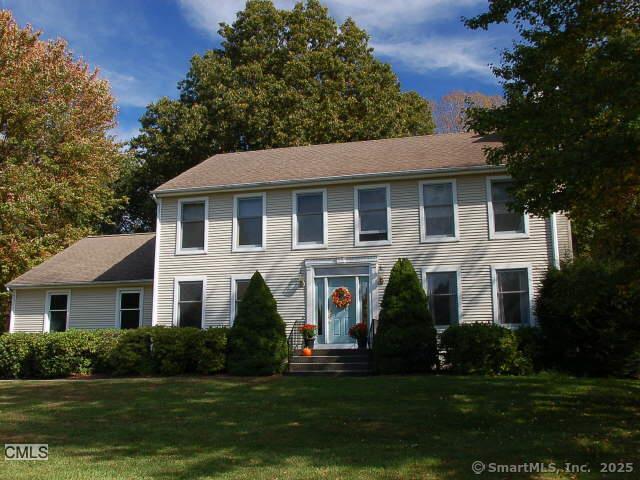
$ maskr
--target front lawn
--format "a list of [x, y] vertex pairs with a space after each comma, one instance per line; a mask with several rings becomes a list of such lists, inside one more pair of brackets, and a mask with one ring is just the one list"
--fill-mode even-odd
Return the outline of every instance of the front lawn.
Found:
[[[260, 379], [214, 378], [173, 378], [60, 381], [0, 381], [0, 443], [49, 443], [50, 460], [41, 462], [0, 461], [0, 477], [14, 479], [37, 478], [248, 478], [470, 478], [473, 460], [506, 464], [529, 462], [591, 464], [592, 473], [579, 478], [601, 478], [599, 462], [635, 462], [635, 479], [640, 471], [640, 382], [617, 380], [591, 380], [549, 376], [495, 378], [426, 376], [418, 377], [321, 378], [279, 377]], [[484, 474], [492, 478], [560, 478], [556, 475], [519, 474]]]

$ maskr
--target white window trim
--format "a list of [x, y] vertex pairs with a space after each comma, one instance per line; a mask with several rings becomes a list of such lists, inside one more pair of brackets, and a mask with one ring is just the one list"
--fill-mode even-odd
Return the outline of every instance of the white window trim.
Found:
[[236, 280], [250, 280], [254, 274], [233, 274], [230, 279], [230, 316], [229, 325], [233, 326], [235, 318], [237, 313], [235, 308], [237, 291]]
[[[420, 235], [421, 243], [427, 243], [450, 242], [459, 241], [459, 224], [458, 211], [457, 188], [457, 184], [456, 179], [437, 179], [433, 180], [428, 180], [419, 182], [419, 195]], [[426, 235], [426, 221], [424, 209], [424, 185], [443, 184], [448, 183], [452, 185], [453, 208], [454, 222], [454, 236], [444, 235]]]
[[152, 326], [157, 326], [158, 308], [158, 296], [159, 274], [160, 253], [161, 245], [161, 227], [162, 205], [163, 201], [161, 197], [156, 197], [154, 194], [153, 198], [157, 201], [156, 214], [156, 234], [154, 250], [154, 276], [152, 290]]
[[[328, 247], [328, 224], [327, 201], [327, 189], [305, 189], [301, 190], [296, 190], [292, 192], [292, 250], [298, 250], [319, 249]], [[303, 194], [312, 194], [315, 193], [322, 193], [323, 221], [323, 238], [322, 243], [313, 243], [309, 242], [303, 243], [298, 242], [297, 204], [298, 195]]]
[[[458, 312], [458, 321], [457, 325], [461, 325], [463, 321], [462, 293], [461, 280], [461, 266], [437, 266], [426, 266], [421, 268], [421, 278], [424, 291], [428, 295], [428, 290], [427, 273], [456, 273], [457, 300]], [[445, 325], [435, 325], [435, 318], [434, 320], [434, 325], [439, 332], [446, 330], [449, 327]]]
[[[267, 212], [266, 207], [267, 199], [266, 192], [255, 193], [238, 194], [234, 195], [233, 204], [233, 237], [232, 252], [239, 252], [265, 251], [267, 246]], [[242, 246], [238, 244], [239, 239], [238, 222], [237, 216], [238, 212], [238, 200], [242, 198], [251, 198], [254, 197], [262, 197], [262, 246]]]
[[[495, 264], [491, 265], [492, 308], [494, 324], [508, 328], [515, 329], [525, 326], [535, 326], [536, 322], [534, 306], [534, 297], [532, 277], [532, 265], [529, 263], [507, 263], [505, 264]], [[529, 324], [506, 324], [500, 323], [499, 314], [498, 289], [497, 274], [497, 270], [510, 270], [513, 269], [526, 269], [527, 271], [528, 288], [529, 296]]]
[[10, 291], [11, 295], [11, 307], [10, 312], [9, 329], [9, 333], [13, 333], [15, 330], [15, 324], [16, 308], [17, 294], [16, 290], [12, 290]]
[[519, 233], [503, 232], [496, 232], [495, 229], [494, 214], [492, 200], [492, 181], [499, 180], [510, 180], [513, 178], [505, 174], [498, 176], [486, 176], [486, 188], [487, 210], [488, 217], [489, 237], [490, 240], [499, 239], [506, 239], [529, 238], [529, 215], [525, 213], [523, 214], [524, 218], [524, 232]]
[[[193, 197], [189, 198], [183, 198], [178, 201], [177, 223], [176, 234], [176, 244], [175, 255], [202, 255], [207, 253], [208, 249], [208, 227], [209, 205], [208, 197]], [[182, 237], [182, 208], [184, 204], [200, 203], [204, 202], [204, 249], [190, 248], [183, 249], [181, 245]]]
[[116, 292], [116, 305], [115, 322], [115, 326], [117, 329], [121, 329], [121, 295], [124, 293], [139, 293], [139, 321], [138, 328], [142, 327], [143, 322], [144, 304], [144, 288], [140, 287], [135, 288], [118, 288]]
[[[359, 185], [354, 187], [354, 231], [355, 235], [354, 239], [356, 247], [361, 246], [377, 246], [392, 245], [391, 205], [391, 187], [389, 183], [383, 184]], [[361, 190], [377, 189], [375, 188], [385, 188], [386, 193], [387, 213], [387, 240], [365, 241], [360, 241], [360, 220], [359, 209], [358, 192]]]
[[205, 325], [206, 300], [207, 284], [207, 280], [206, 276], [176, 276], [174, 279], [173, 306], [172, 319], [172, 324], [175, 328], [179, 326], [178, 321], [179, 290], [179, 282], [189, 282], [202, 281], [202, 315], [201, 328], [204, 329]]
[[67, 289], [63, 290], [47, 290], [45, 296], [44, 316], [43, 327], [43, 332], [50, 332], [50, 320], [49, 316], [50, 304], [50, 297], [53, 295], [67, 295], [67, 301], [66, 318], [65, 331], [69, 331], [69, 327], [71, 300], [71, 290]]

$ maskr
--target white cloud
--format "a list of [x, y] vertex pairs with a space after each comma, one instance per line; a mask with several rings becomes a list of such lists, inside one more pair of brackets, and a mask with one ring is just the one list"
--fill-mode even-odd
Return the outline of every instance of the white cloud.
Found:
[[453, 74], [463, 74], [486, 79], [491, 82], [495, 81], [489, 65], [491, 59], [488, 53], [491, 49], [489, 42], [473, 39], [432, 37], [413, 41], [373, 44], [376, 54], [389, 60], [393, 59], [406, 68], [419, 73], [443, 69]]
[[[486, 0], [394, 0], [324, 0], [323, 4], [327, 5], [331, 15], [339, 21], [349, 16], [372, 35], [372, 44], [377, 55], [417, 73], [439, 70], [445, 70], [451, 74], [461, 74], [488, 79], [493, 77], [488, 64], [493, 55], [492, 49], [485, 32], [483, 41], [471, 40], [469, 32], [457, 33], [430, 37], [425, 31], [432, 30], [431, 26], [439, 21], [447, 20], [455, 25], [462, 13], [479, 4], [485, 4]], [[183, 11], [191, 24], [216, 38], [220, 22], [232, 23], [236, 17], [236, 12], [244, 8], [245, 0], [180, 0]], [[297, 0], [274, 0], [276, 7], [290, 9]]]
[[112, 93], [116, 99], [117, 103], [122, 106], [141, 107], [145, 107], [157, 99], [159, 95], [155, 92], [150, 90], [149, 85], [147, 81], [143, 81], [131, 75], [124, 74], [106, 69], [102, 69], [100, 73], [102, 77], [108, 80], [112, 89]]
[[115, 136], [118, 141], [125, 143], [132, 139], [134, 137], [138, 136], [140, 133], [139, 127], [137, 125], [129, 127], [126, 127], [122, 125], [118, 125], [118, 126], [111, 130], [110, 134]]

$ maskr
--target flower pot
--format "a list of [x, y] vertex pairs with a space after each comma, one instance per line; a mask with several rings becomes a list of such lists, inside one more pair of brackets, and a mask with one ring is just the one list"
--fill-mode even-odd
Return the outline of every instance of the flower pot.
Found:
[[359, 338], [357, 339], [358, 349], [366, 349], [367, 345], [367, 338]]
[[313, 349], [314, 347], [315, 342], [315, 338], [307, 339], [305, 337], [304, 342], [305, 347], [307, 347]]

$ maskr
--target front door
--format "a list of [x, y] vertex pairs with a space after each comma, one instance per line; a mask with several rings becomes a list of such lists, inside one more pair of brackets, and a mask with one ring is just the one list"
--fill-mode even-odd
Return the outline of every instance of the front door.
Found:
[[[326, 343], [353, 343], [354, 341], [349, 335], [349, 328], [357, 322], [357, 313], [359, 300], [357, 294], [356, 277], [329, 277], [327, 280], [328, 305], [327, 334]], [[351, 303], [341, 308], [335, 304], [332, 297], [335, 290], [341, 287], [346, 288], [351, 295]]]

